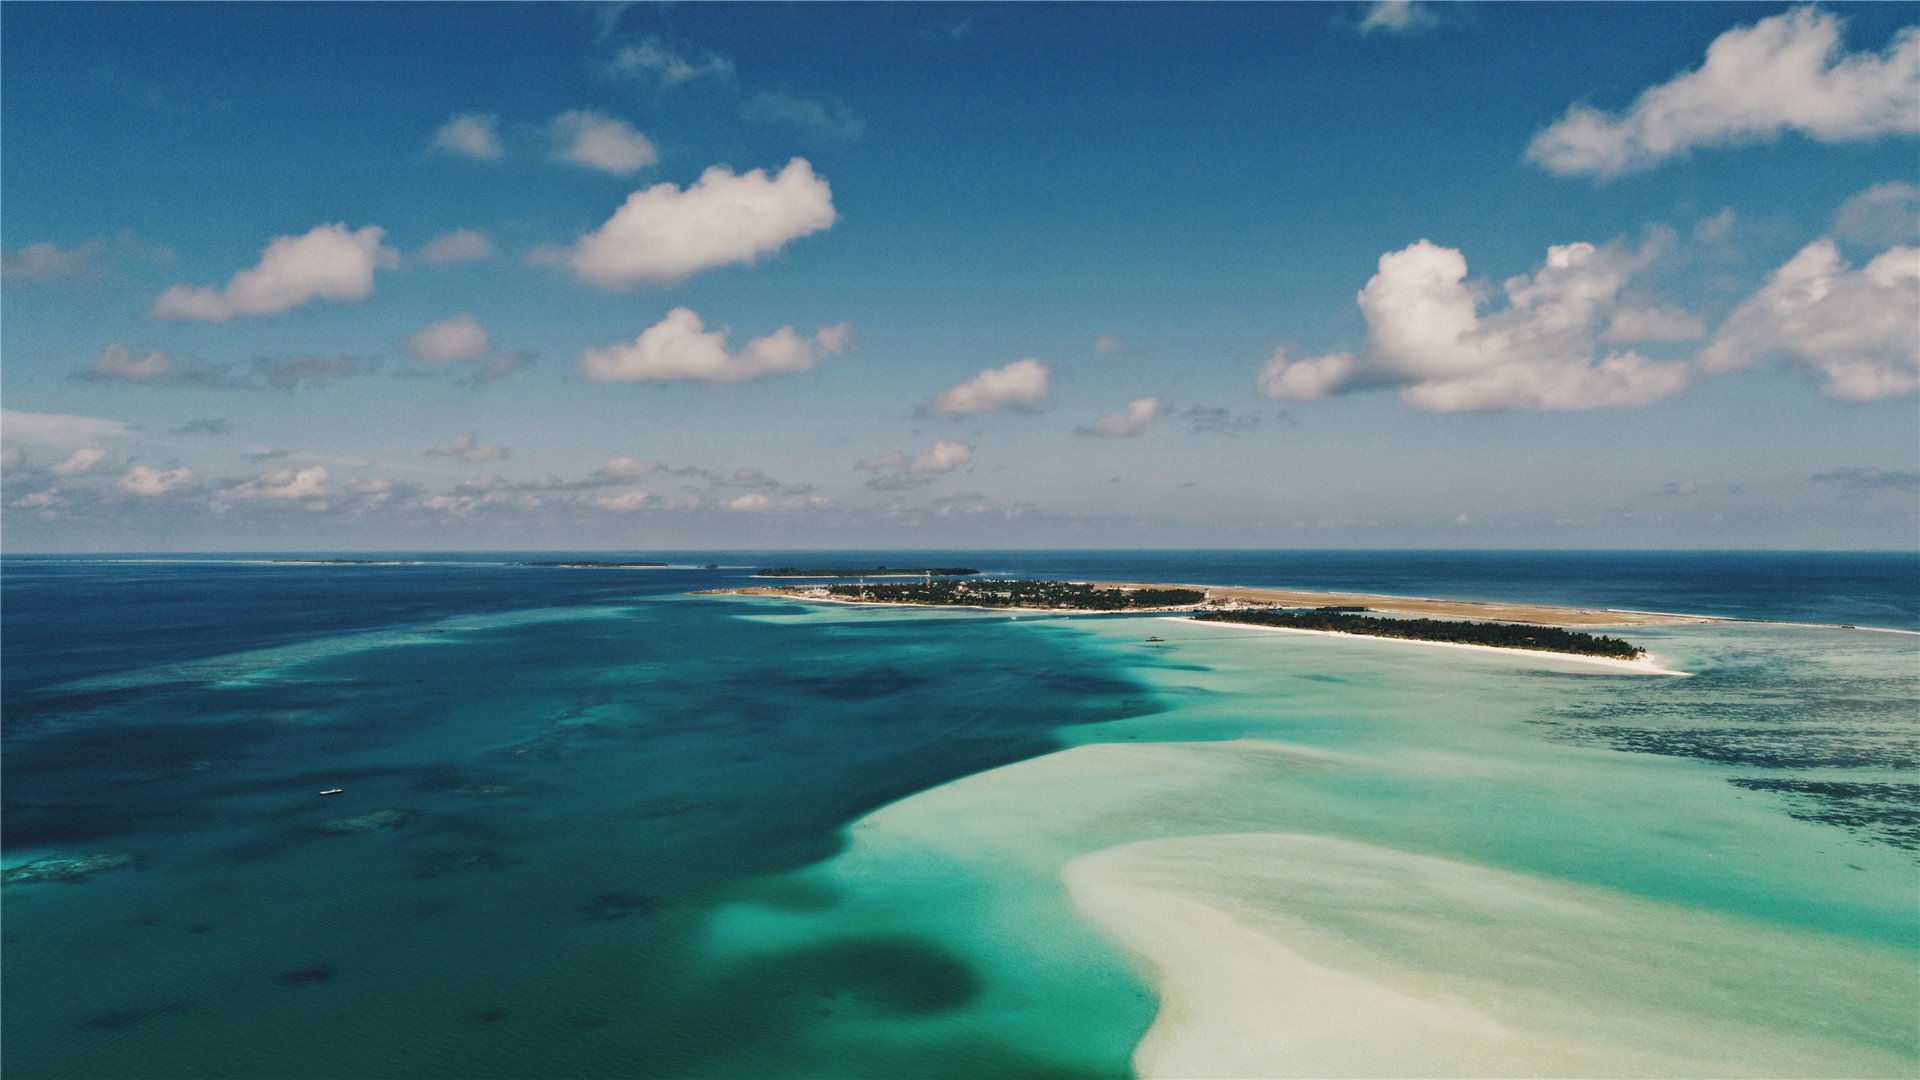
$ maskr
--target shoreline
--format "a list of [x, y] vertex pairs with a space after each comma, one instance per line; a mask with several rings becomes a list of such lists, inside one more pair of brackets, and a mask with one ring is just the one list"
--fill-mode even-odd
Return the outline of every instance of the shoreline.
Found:
[[1326, 636], [1357, 640], [1381, 641], [1472, 650], [1526, 657], [1563, 659], [1604, 666], [1629, 674], [1688, 677], [1693, 673], [1662, 667], [1654, 654], [1648, 653], [1635, 660], [1547, 650], [1523, 649], [1465, 643], [1370, 635], [1244, 623], [1203, 621], [1181, 616], [1161, 616], [1162, 621], [1178, 621], [1186, 624], [1239, 628], [1272, 632]]

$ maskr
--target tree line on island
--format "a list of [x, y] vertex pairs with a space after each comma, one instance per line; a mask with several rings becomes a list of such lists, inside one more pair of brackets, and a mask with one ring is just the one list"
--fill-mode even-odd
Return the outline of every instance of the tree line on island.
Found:
[[1085, 583], [1024, 580], [994, 580], [977, 582], [936, 581], [917, 583], [857, 585], [836, 584], [825, 587], [835, 597], [868, 602], [1001, 608], [1026, 608], [1113, 611], [1185, 607], [1200, 603], [1206, 596], [1201, 590], [1140, 588], [1136, 589], [1097, 588]]
[[915, 568], [891, 568], [887, 566], [842, 568], [800, 568], [788, 566], [759, 569], [755, 577], [815, 577], [826, 578], [845, 577], [930, 576], [941, 577], [958, 577], [976, 575], [982, 572], [976, 569], [951, 567]]
[[1269, 609], [1197, 612], [1191, 617], [1203, 621], [1226, 622], [1416, 640], [1444, 642], [1633, 659], [1643, 656], [1646, 650], [1619, 639], [1558, 628], [1504, 623], [1439, 620], [1427, 618], [1403, 619], [1359, 615], [1332, 609], [1305, 611]]

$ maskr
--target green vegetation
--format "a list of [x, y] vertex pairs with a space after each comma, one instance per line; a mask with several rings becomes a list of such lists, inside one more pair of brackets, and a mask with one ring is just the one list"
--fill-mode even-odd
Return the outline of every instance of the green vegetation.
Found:
[[975, 582], [934, 581], [930, 583], [827, 586], [829, 592], [836, 597], [871, 602], [950, 606], [957, 605], [1002, 608], [1075, 609], [1113, 611], [1186, 606], [1202, 602], [1206, 594], [1194, 589], [1133, 589], [1099, 588], [1084, 583], [1020, 580], [995, 580]]
[[1196, 613], [1195, 619], [1417, 640], [1448, 642], [1631, 659], [1642, 656], [1645, 650], [1622, 640], [1557, 628], [1503, 623], [1452, 621], [1424, 618], [1404, 619], [1357, 615], [1331, 610], [1294, 611], [1269, 609]]
[[977, 575], [980, 570], [968, 568], [893, 568], [880, 566], [860, 568], [807, 568], [785, 567], [765, 568], [756, 572], [757, 577], [836, 577], [939, 576], [954, 577]]

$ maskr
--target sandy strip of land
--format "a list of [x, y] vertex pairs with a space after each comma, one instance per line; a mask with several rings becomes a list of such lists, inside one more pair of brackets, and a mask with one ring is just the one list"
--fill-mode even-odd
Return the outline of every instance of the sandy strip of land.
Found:
[[1547, 650], [1533, 650], [1455, 642], [1432, 641], [1419, 639], [1357, 634], [1245, 623], [1201, 620], [1180, 616], [1167, 616], [1163, 620], [1198, 626], [1247, 629], [1282, 633], [1315, 635], [1374, 641], [1399, 642], [1414, 645], [1465, 649], [1537, 659], [1548, 658], [1592, 664], [1631, 674], [1685, 676], [1692, 673], [1667, 668], [1661, 665], [1657, 657], [1647, 653], [1633, 660]]
[[1293, 607], [1358, 606], [1382, 613], [1570, 627], [1648, 626], [1723, 622], [1727, 620], [1704, 616], [1607, 609], [1602, 610], [1542, 605], [1414, 598], [1384, 595], [1233, 586], [1093, 582], [1098, 588], [1183, 588], [1203, 590], [1211, 603], [1236, 602], [1254, 605]]

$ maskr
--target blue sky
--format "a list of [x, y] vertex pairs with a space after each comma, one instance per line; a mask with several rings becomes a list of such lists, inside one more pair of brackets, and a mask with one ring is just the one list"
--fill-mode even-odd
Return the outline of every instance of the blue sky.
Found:
[[1914, 547], [1920, 536], [1919, 36], [1907, 5], [686, 5], [9, 5], [1, 50], [4, 539], [7, 551], [776, 546]]

